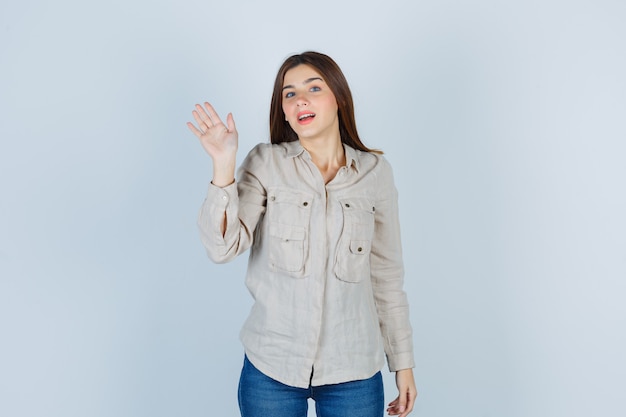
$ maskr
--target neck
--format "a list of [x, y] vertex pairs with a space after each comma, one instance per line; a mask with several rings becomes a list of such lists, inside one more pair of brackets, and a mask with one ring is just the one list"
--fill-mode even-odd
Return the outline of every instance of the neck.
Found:
[[345, 164], [344, 148], [338, 136], [337, 138], [326, 140], [320, 140], [318, 139], [314, 140], [300, 139], [301, 145], [308, 151], [316, 165], [322, 165], [324, 166], [339, 163]]
[[320, 141], [319, 140], [311, 141], [304, 139], [300, 139], [301, 144], [309, 153], [313, 162], [319, 170], [326, 184], [333, 179], [340, 168], [345, 165], [346, 159], [343, 145], [338, 137], [334, 140]]

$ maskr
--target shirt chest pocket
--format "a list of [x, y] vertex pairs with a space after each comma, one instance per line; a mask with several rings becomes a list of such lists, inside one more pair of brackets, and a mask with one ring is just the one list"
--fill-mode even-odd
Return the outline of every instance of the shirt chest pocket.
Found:
[[337, 248], [334, 271], [338, 279], [348, 282], [359, 282], [370, 277], [370, 255], [375, 223], [375, 206], [371, 200], [361, 197], [340, 199], [343, 218], [343, 228]]
[[282, 272], [293, 277], [304, 277], [308, 274], [310, 222], [313, 198], [311, 194], [296, 190], [281, 188], [268, 189], [267, 215], [269, 221], [268, 260], [270, 269], [275, 272]]

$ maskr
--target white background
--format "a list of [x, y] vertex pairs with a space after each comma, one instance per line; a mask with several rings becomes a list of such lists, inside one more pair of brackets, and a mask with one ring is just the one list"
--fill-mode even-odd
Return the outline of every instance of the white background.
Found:
[[[237, 335], [251, 303], [243, 283], [246, 255], [228, 265], [212, 265], [201, 247], [195, 222], [211, 174], [210, 159], [185, 126], [195, 103], [209, 99], [223, 116], [233, 111], [240, 134], [240, 161], [254, 144], [268, 140], [269, 103], [274, 75], [286, 56], [311, 49], [330, 54], [344, 70], [354, 93], [360, 135], [368, 146], [382, 148], [393, 165], [400, 196], [406, 275], [414, 331], [418, 398], [414, 415], [436, 417], [623, 416], [626, 385], [626, 218], [626, 3], [617, 0], [441, 1], [175, 1], [2, 1], [0, 12], [0, 416], [94, 417], [237, 416], [236, 387], [243, 356]], [[394, 398], [393, 376], [384, 370], [388, 402]]]

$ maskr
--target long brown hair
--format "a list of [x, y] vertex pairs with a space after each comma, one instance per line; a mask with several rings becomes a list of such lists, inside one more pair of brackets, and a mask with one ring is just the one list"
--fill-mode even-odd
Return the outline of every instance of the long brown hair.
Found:
[[307, 65], [318, 71], [337, 99], [340, 137], [342, 142], [355, 149], [368, 152], [383, 153], [380, 151], [368, 148], [361, 141], [358, 134], [355, 121], [353, 99], [346, 78], [337, 64], [328, 56], [318, 52], [308, 51], [301, 54], [293, 55], [285, 60], [278, 72], [275, 80], [270, 109], [270, 133], [271, 143], [275, 144], [299, 140], [297, 135], [286, 120], [282, 107], [282, 91], [285, 73], [298, 65]]

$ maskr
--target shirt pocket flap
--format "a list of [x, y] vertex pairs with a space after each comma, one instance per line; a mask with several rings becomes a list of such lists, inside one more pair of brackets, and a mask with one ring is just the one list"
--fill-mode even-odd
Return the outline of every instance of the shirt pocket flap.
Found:
[[371, 241], [365, 240], [352, 240], [351, 239], [349, 248], [351, 253], [357, 255], [365, 255], [369, 254], [371, 247]]
[[339, 200], [341, 204], [342, 208], [345, 212], [356, 211], [364, 211], [370, 213], [375, 213], [375, 207], [373, 203], [370, 199], [363, 197], [351, 197], [349, 198], [341, 199]]
[[314, 198], [312, 194], [297, 190], [281, 188], [276, 187], [269, 189], [268, 196], [271, 203], [288, 204], [295, 206], [303, 208], [311, 208], [311, 203]]

